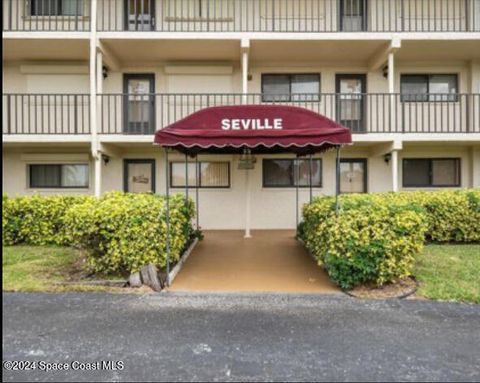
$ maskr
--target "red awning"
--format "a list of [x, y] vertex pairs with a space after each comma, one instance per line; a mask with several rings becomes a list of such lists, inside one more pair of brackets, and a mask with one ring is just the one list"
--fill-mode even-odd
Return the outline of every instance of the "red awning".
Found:
[[205, 108], [192, 114], [156, 132], [154, 142], [159, 145], [172, 148], [184, 153], [194, 154], [201, 152], [226, 153], [240, 153], [246, 148], [251, 149], [252, 153], [266, 153], [293, 152], [299, 154], [308, 154], [324, 151], [333, 147], [351, 143], [351, 133], [349, 129], [321, 115], [307, 109], [293, 106], [273, 105], [236, 105]]

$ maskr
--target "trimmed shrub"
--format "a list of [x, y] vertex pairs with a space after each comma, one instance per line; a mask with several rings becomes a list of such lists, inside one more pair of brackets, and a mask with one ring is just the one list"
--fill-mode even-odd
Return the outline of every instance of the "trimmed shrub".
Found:
[[341, 208], [339, 216], [335, 215], [335, 201], [332, 197], [317, 198], [310, 204], [303, 206], [303, 221], [298, 229], [299, 236], [303, 239], [307, 248], [326, 269], [333, 280], [343, 288], [350, 288], [365, 282], [374, 282], [380, 285], [411, 274], [415, 255], [420, 251], [425, 240], [439, 242], [480, 242], [480, 189], [430, 192], [410, 192], [344, 195], [340, 196]]
[[303, 211], [304, 222], [302, 224], [300, 235], [308, 249], [320, 265], [324, 265], [332, 280], [341, 287], [347, 289], [366, 282], [373, 282], [379, 285], [411, 275], [416, 254], [422, 249], [427, 228], [424, 211], [420, 206], [408, 203], [404, 204], [390, 201], [381, 202], [368, 197], [356, 196], [341, 197], [342, 207], [339, 215], [335, 215], [335, 199], [330, 197], [318, 198], [310, 204], [304, 206]]
[[66, 236], [64, 223], [64, 219], [66, 211], [77, 204], [82, 204], [93, 197], [83, 196], [47, 196], [47, 197], [36, 195], [10, 198], [4, 194], [2, 200], [2, 239], [4, 245], [14, 245], [20, 243], [31, 245], [67, 245], [69, 242]]
[[[131, 194], [119, 192], [106, 193], [99, 199], [87, 196], [62, 196], [44, 197], [39, 195], [11, 198], [3, 194], [2, 221], [2, 237], [4, 245], [26, 244], [33, 245], [69, 245], [83, 248], [87, 251], [89, 264], [94, 271], [110, 272], [115, 271], [137, 271], [145, 264], [152, 263], [163, 268], [166, 264], [166, 197], [150, 194]], [[190, 199], [187, 203], [181, 194], [170, 196], [170, 245], [171, 263], [177, 260], [195, 233], [190, 222], [194, 215], [194, 206]]]
[[[108, 272], [117, 271], [138, 271], [144, 264], [153, 263], [162, 268], [166, 266], [166, 242], [167, 234], [166, 211], [166, 197], [150, 194], [127, 194], [118, 192], [106, 193], [102, 198], [75, 206], [67, 212], [65, 219], [67, 237], [74, 244], [88, 250], [88, 263], [96, 271]], [[177, 261], [194, 233], [191, 223], [194, 213], [194, 206], [190, 199], [187, 204], [183, 195], [178, 194], [170, 197], [170, 252], [171, 262]]]
[[420, 205], [425, 209], [428, 226], [426, 237], [427, 241], [440, 242], [476, 242], [480, 241], [480, 189], [473, 189], [471, 190], [441, 191], [429, 192], [413, 192], [391, 193], [373, 195], [373, 199], [389, 199], [397, 203], [414, 203]]

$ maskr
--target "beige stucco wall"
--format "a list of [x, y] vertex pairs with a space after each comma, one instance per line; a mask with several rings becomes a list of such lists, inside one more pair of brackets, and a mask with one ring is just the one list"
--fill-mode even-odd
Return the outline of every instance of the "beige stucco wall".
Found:
[[[206, 229], [243, 229], [245, 222], [246, 187], [244, 170], [238, 170], [238, 155], [201, 155], [198, 160], [209, 161], [229, 161], [231, 172], [231, 187], [227, 189], [200, 189], [200, 225]], [[286, 188], [278, 189], [262, 187], [262, 158], [288, 158], [292, 155], [257, 156], [256, 168], [249, 172], [251, 191], [251, 228], [273, 229], [278, 228], [293, 228], [295, 224], [295, 188]], [[31, 162], [26, 155], [37, 154], [35, 163], [76, 162], [71, 160], [61, 161], [62, 152], [65, 158], [74, 154], [88, 155], [88, 150], [83, 147], [66, 147], [61, 149], [49, 150], [31, 147], [26, 149], [14, 148], [7, 148], [3, 154], [4, 165], [3, 190], [11, 195], [31, 194], [37, 192], [41, 194], [62, 194], [93, 193], [94, 167], [90, 158], [90, 188], [86, 190], [32, 190], [27, 187], [27, 164]], [[478, 147], [434, 145], [407, 145], [399, 154], [399, 184], [402, 190], [407, 190], [402, 187], [402, 158], [442, 157], [460, 157], [462, 161], [462, 187], [480, 186], [480, 151]], [[118, 157], [111, 157], [108, 164], [102, 164], [102, 191], [123, 190], [123, 159], [156, 159], [156, 192], [164, 195], [166, 182], [164, 155], [157, 147], [144, 146], [120, 151]], [[342, 150], [342, 158], [368, 158], [368, 192], [383, 192], [392, 190], [391, 162], [386, 164], [383, 156], [371, 156], [372, 146], [353, 145]], [[335, 153], [331, 151], [317, 156], [322, 158], [322, 187], [313, 189], [314, 196], [335, 194]], [[309, 199], [309, 190], [300, 188], [300, 200], [299, 207]], [[169, 161], [183, 161], [185, 156], [178, 154], [170, 154]], [[172, 193], [179, 192], [183, 193], [184, 189], [171, 188]], [[191, 190], [190, 195], [195, 199], [195, 191]]]
[[[3, 175], [2, 182], [3, 192], [9, 194], [10, 196], [36, 194], [46, 195], [67, 194], [93, 194], [94, 170], [93, 164], [88, 147], [75, 147], [69, 146], [61, 149], [55, 148], [48, 148], [28, 147], [20, 148], [3, 148], [2, 156], [3, 162]], [[35, 189], [29, 188], [28, 181], [28, 164], [55, 164], [57, 163], [68, 164], [89, 163], [89, 188], [83, 189]]]

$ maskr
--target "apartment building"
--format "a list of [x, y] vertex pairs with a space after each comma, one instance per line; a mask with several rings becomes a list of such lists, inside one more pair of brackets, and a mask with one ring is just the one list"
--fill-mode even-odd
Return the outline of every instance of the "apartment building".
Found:
[[154, 132], [208, 106], [270, 104], [301, 106], [327, 117], [351, 129], [354, 144], [341, 148], [340, 185], [341, 193], [480, 187], [480, 0], [3, 0], [3, 191], [11, 195], [32, 194], [100, 194], [114, 190], [165, 193], [168, 179], [169, 192], [184, 192], [187, 183], [192, 196], [200, 200], [200, 225], [204, 228], [231, 229], [243, 228], [247, 219], [253, 228], [294, 228], [298, 209], [312, 196], [335, 193], [335, 153], [329, 151], [307, 159], [288, 154], [257, 155], [254, 170], [239, 169], [240, 154], [200, 154], [195, 160], [174, 152], [168, 154], [170, 176], [166, 178], [165, 152], [153, 144]]

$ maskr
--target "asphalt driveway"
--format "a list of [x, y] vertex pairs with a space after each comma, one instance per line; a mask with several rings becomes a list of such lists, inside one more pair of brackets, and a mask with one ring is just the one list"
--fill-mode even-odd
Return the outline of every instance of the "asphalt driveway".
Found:
[[[341, 296], [295, 295], [209, 295], [170, 293], [141, 296], [133, 295], [83, 294], [25, 294], [3, 293], [3, 380], [49, 380], [170, 381], [187, 380], [248, 381], [271, 380], [336, 381], [340, 380], [385, 381], [395, 380], [410, 381], [480, 381], [480, 306], [422, 301], [363, 301]], [[86, 365], [72, 364], [73, 360], [87, 364], [99, 361], [121, 361], [124, 369], [85, 371], [71, 369]], [[36, 361], [37, 368], [29, 371], [5, 371], [5, 361]], [[40, 371], [40, 361], [44, 370], [48, 363], [67, 363], [69, 370], [53, 372]]]

